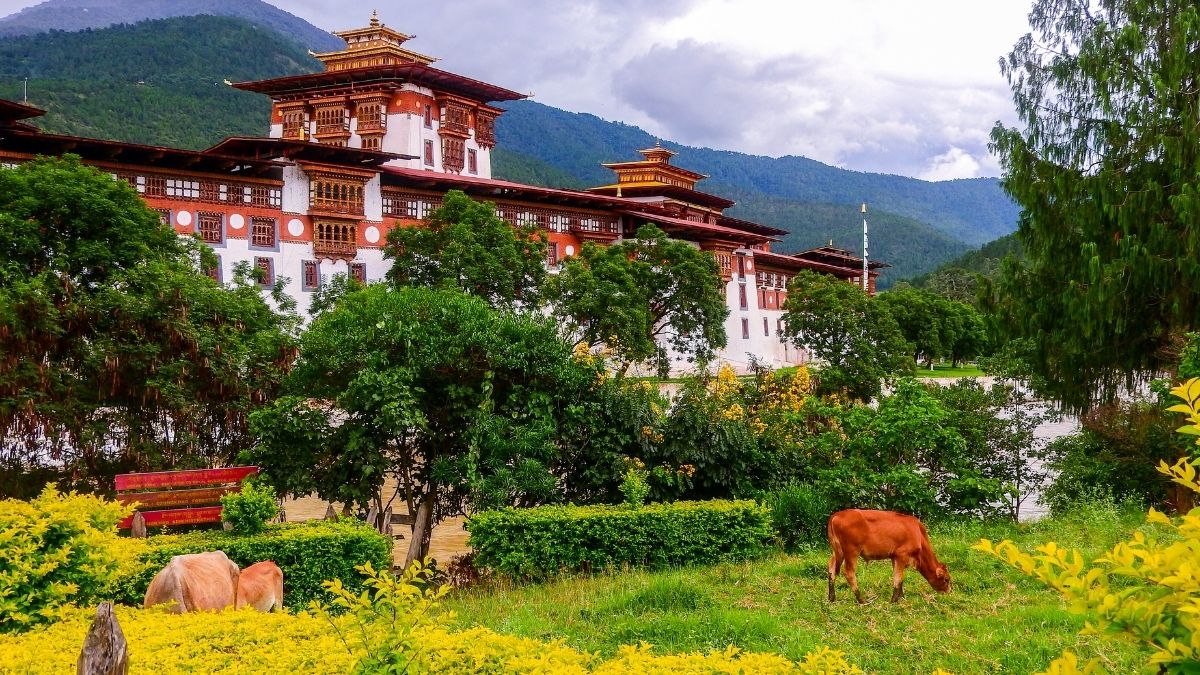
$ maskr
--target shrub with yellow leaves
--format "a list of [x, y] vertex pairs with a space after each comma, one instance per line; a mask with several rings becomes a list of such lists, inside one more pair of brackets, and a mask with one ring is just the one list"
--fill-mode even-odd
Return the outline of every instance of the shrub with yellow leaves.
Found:
[[[974, 548], [998, 557], [1021, 571], [1060, 591], [1076, 611], [1093, 615], [1083, 633], [1126, 633], [1151, 648], [1147, 671], [1166, 673], [1200, 673], [1200, 507], [1175, 521], [1151, 508], [1146, 522], [1159, 525], [1171, 535], [1160, 539], [1138, 531], [1127, 541], [1119, 544], [1089, 565], [1076, 550], [1067, 551], [1053, 542], [1040, 546], [1032, 556], [1021, 551], [1007, 540], [994, 545], [985, 539]], [[1180, 432], [1200, 436], [1200, 379], [1192, 379], [1171, 391], [1185, 402], [1169, 409], [1187, 414], [1190, 422]], [[1157, 470], [1175, 482], [1200, 494], [1195, 463], [1184, 457], [1171, 467], [1162, 461]], [[1081, 664], [1077, 656], [1067, 651], [1045, 671], [1050, 675], [1069, 675], [1104, 672], [1096, 659]]]
[[[855, 675], [863, 672], [846, 661], [842, 653], [822, 647], [796, 662], [775, 654], [744, 652], [734, 647], [706, 653], [656, 654], [648, 643], [621, 647], [611, 660], [569, 647], [560, 640], [549, 642], [500, 634], [485, 628], [453, 629], [453, 614], [439, 612], [439, 601], [448, 589], [433, 587], [427, 565], [417, 562], [398, 578], [365, 565], [367, 591], [357, 595], [332, 582], [327, 586], [334, 596], [332, 603], [346, 612], [336, 615], [317, 605], [314, 613], [260, 613], [250, 609], [212, 613], [171, 614], [160, 608], [138, 609], [119, 606], [114, 610], [129, 644], [130, 672], [164, 674], [204, 672], [270, 673], [292, 672], [328, 675], [352, 672], [371, 675], [397, 672], [475, 673], [604, 674], [684, 675], [690, 673], [756, 673], [790, 675]], [[0, 674], [37, 675], [72, 671], [93, 614], [92, 610], [72, 610], [56, 625], [20, 635], [0, 636]]]
[[117, 537], [116, 524], [133, 509], [95, 496], [60, 492], [48, 485], [33, 501], [0, 500], [0, 632], [21, 630], [58, 618], [61, 605], [71, 602], [86, 602], [100, 594], [115, 579], [120, 568], [134, 560], [140, 551], [138, 542]]

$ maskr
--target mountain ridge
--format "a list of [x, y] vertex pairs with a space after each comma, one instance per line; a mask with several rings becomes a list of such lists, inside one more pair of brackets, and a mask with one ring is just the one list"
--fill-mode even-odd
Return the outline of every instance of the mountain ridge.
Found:
[[41, 3], [0, 18], [0, 37], [37, 34], [54, 30], [73, 32], [89, 29], [100, 29], [119, 24], [132, 24], [145, 20], [164, 19], [202, 15], [225, 16], [244, 19], [282, 34], [310, 49], [324, 51], [341, 49], [344, 45], [339, 38], [282, 9], [261, 0], [47, 0]]

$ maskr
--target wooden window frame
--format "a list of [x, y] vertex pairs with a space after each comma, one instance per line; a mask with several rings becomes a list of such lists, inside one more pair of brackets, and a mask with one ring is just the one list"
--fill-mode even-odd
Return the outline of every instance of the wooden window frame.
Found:
[[478, 175], [478, 150], [469, 148], [467, 151], [467, 170], [469, 174]]
[[222, 245], [225, 241], [224, 214], [218, 212], [202, 211], [196, 212], [195, 231], [199, 234], [202, 241], [207, 244]]
[[423, 156], [424, 164], [431, 167], [435, 165], [434, 144], [432, 140], [427, 139], [424, 141]]
[[349, 269], [350, 277], [356, 281], [363, 284], [367, 284], [366, 267], [365, 263], [359, 262], [349, 263]]
[[273, 265], [273, 258], [268, 256], [256, 256], [254, 260], [254, 268], [262, 271], [261, 279], [258, 282], [261, 287], [266, 288], [270, 288], [274, 286], [275, 280]]
[[750, 340], [749, 318], [741, 318], [742, 332], [742, 340]]
[[302, 260], [302, 272], [301, 277], [303, 290], [316, 290], [320, 284], [319, 263], [315, 260]]
[[279, 241], [278, 230], [278, 221], [273, 218], [261, 217], [255, 216], [250, 218], [250, 240], [249, 245], [254, 248], [269, 249], [276, 249]]

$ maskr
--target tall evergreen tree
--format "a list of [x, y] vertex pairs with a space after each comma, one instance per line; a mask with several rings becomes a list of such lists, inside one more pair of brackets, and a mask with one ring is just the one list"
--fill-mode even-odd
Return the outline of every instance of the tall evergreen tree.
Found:
[[991, 138], [1005, 170], [1004, 186], [1024, 209], [1018, 234], [1027, 260], [1008, 263], [993, 298], [1007, 338], [1028, 337], [1033, 343], [1030, 366], [1047, 393], [1072, 410], [1086, 409], [1149, 377], [1169, 364], [1164, 349], [1179, 332], [1195, 326], [1200, 304], [1200, 9], [1192, 0], [1037, 0], [1030, 14], [1031, 33], [1021, 38], [1003, 63], [1023, 129], [997, 125]]

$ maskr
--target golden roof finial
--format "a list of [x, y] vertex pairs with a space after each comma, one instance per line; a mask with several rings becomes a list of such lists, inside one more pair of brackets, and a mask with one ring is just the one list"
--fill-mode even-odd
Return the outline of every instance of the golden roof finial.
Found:
[[661, 148], [661, 139], [660, 139], [656, 137], [655, 142], [655, 148]]
[[375, 28], [380, 27], [381, 24], [378, 18], [378, 14], [377, 9], [373, 11], [372, 16], [370, 22], [370, 27]]

